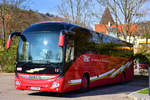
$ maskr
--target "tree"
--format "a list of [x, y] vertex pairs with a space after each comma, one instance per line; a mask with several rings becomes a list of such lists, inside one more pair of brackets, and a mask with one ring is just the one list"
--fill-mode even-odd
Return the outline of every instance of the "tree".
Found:
[[144, 23], [139, 23], [139, 25], [141, 33], [144, 33], [140, 35], [142, 35], [142, 39], [143, 38], [149, 39], [150, 37], [150, 22], [142, 22]]
[[93, 5], [92, 7], [93, 3], [92, 0], [61, 0], [61, 3], [58, 5], [57, 9], [59, 16], [63, 17], [66, 20], [74, 24], [76, 24], [86, 27], [90, 27], [91, 23], [92, 16], [93, 10], [92, 12], [93, 8]]
[[[26, 3], [30, 1], [28, 0], [4, 0], [0, 1], [0, 19], [2, 27], [1, 31], [2, 29], [3, 39], [3, 47], [5, 47], [5, 42], [6, 34], [8, 34], [8, 24], [9, 25], [11, 24], [10, 21], [14, 21], [13, 24], [13, 26], [15, 22], [16, 24], [16, 18], [18, 17], [15, 17], [19, 15], [17, 14], [18, 8], [25, 8], [23, 9], [27, 8]], [[9, 30], [10, 33], [12, 31], [10, 30]], [[6, 29], [7, 26], [7, 31]]]
[[3, 0], [1, 1], [0, 2], [0, 18], [2, 27], [1, 31], [2, 29], [3, 39], [3, 47], [5, 47], [5, 41], [6, 35], [7, 31], [6, 33], [6, 28], [8, 24], [8, 23], [10, 20], [11, 18], [11, 21], [13, 17], [18, 16], [14, 14], [13, 15], [14, 16], [11, 16], [13, 12], [14, 13], [15, 12], [17, 8], [25, 8], [25, 3], [29, 1], [27, 0]]
[[2, 28], [1, 31], [2, 29], [3, 39], [3, 47], [5, 47], [5, 17], [8, 13], [7, 0], [2, 0], [2, 5], [0, 5], [0, 15]]
[[[33, 19], [38, 19], [34, 17], [36, 16], [32, 14], [34, 13], [30, 11], [29, 12], [24, 10], [25, 9], [20, 9], [21, 6], [21, 8], [23, 7], [21, 3], [20, 3], [21, 5], [20, 6], [14, 2], [15, 3], [13, 4], [12, 4], [13, 2], [9, 2], [12, 1], [20, 1], [18, 0], [4, 0], [0, 1], [0, 26], [2, 26], [3, 36], [3, 41], [1, 38], [0, 41], [0, 66], [2, 66], [2, 70], [4, 70], [8, 72], [10, 72], [14, 71], [15, 66], [15, 62], [16, 56], [17, 45], [19, 38], [14, 39], [11, 43], [15, 45], [12, 45], [10, 50], [8, 52], [5, 48], [5, 41], [7, 38], [9, 33], [13, 31], [17, 31], [21, 32], [22, 30], [23, 29], [29, 25], [33, 22]], [[2, 49], [1, 45], [3, 45], [3, 47]], [[20, 8], [17, 8], [18, 7]], [[29, 23], [26, 23], [27, 22]]]
[[140, 13], [141, 8], [143, 5], [147, 0], [97, 0], [97, 1], [99, 4], [109, 8], [110, 9], [112, 13], [115, 18], [116, 27], [119, 24], [124, 24], [123, 28], [124, 32], [122, 34], [125, 40], [128, 35], [130, 36], [134, 34], [131, 32], [130, 31], [130, 26], [135, 23], [136, 23], [137, 19], [137, 17], [141, 17], [142, 13]]

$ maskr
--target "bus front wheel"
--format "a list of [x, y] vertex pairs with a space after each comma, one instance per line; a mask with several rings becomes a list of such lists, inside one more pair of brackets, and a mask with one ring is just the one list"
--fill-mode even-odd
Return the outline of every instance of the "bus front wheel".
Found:
[[87, 91], [89, 87], [88, 77], [85, 75], [82, 77], [81, 84], [81, 92]]

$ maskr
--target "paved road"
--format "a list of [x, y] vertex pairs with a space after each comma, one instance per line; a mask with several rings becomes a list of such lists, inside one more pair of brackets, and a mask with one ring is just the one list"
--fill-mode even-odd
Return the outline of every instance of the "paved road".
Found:
[[67, 93], [62, 96], [58, 96], [58, 94], [54, 93], [41, 92], [31, 91], [24, 91], [16, 90], [14, 87], [14, 74], [4, 74], [0, 73], [0, 100], [66, 100], [70, 99], [77, 100], [112, 100], [131, 100], [126, 96], [130, 93], [146, 87], [148, 87], [148, 81], [143, 80], [135, 79], [134, 80], [123, 84], [119, 84], [100, 87], [93, 88], [88, 91], [84, 93], [81, 93], [77, 91], [69, 93]]

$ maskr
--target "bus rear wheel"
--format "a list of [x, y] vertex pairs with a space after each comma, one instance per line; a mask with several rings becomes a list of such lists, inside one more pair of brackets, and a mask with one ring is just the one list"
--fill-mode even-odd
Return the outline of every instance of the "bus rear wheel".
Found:
[[124, 83], [126, 80], [126, 73], [124, 72], [122, 72], [121, 77], [121, 83]]
[[88, 77], [84, 75], [82, 78], [81, 83], [81, 90], [80, 88], [81, 92], [84, 92], [88, 90], [89, 86]]

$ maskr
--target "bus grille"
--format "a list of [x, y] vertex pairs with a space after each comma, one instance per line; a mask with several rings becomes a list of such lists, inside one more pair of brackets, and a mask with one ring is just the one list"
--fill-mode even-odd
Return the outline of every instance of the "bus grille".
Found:
[[42, 76], [30, 75], [19, 75], [23, 78], [34, 80], [43, 80], [55, 78], [57, 76]]

